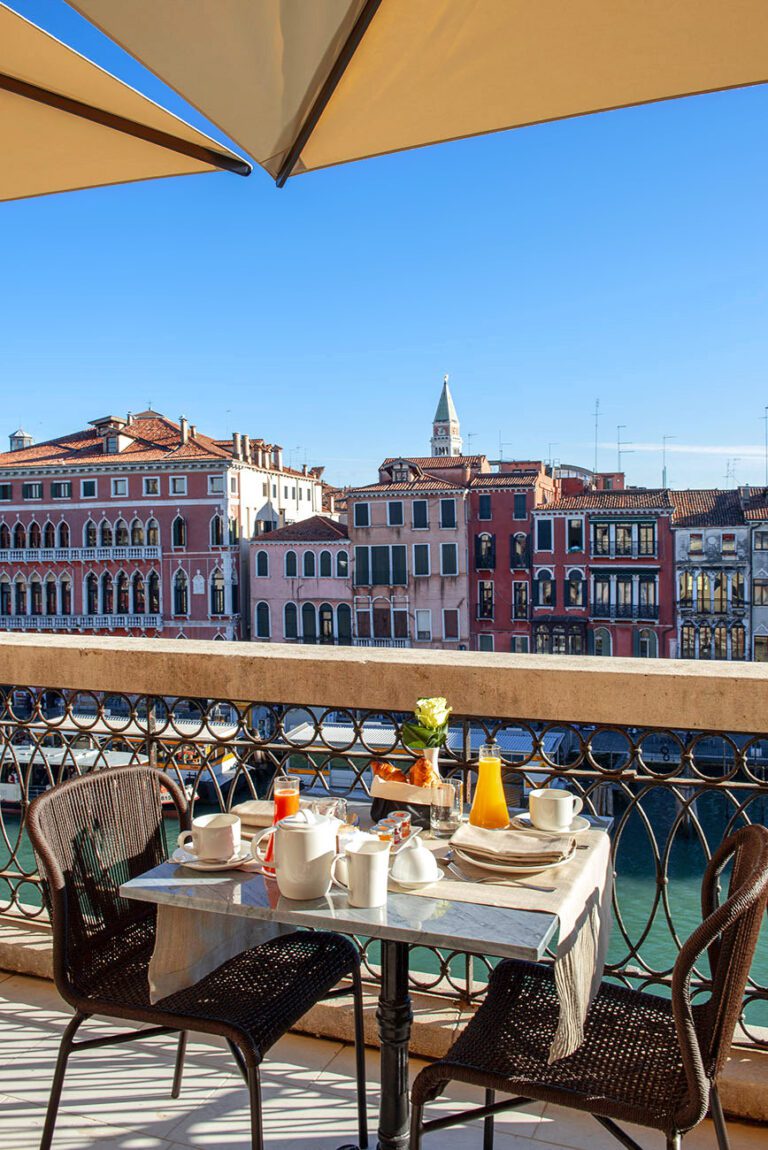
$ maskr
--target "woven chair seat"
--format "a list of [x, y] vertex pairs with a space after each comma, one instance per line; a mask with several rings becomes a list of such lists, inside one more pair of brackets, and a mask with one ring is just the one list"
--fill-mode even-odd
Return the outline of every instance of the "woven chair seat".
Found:
[[679, 1100], [686, 1095], [686, 1080], [670, 1002], [657, 996], [603, 983], [587, 1017], [584, 1041], [575, 1053], [548, 1065], [548, 1055], [558, 1022], [559, 1002], [551, 968], [507, 960], [495, 968], [485, 1001], [444, 1058], [421, 1071], [414, 1085], [414, 1101], [429, 1101], [442, 1092], [447, 1080], [458, 1080], [518, 1096], [557, 1103], [596, 1114], [651, 1125], [663, 1131], [670, 1130]]
[[341, 979], [352, 974], [359, 965], [359, 956], [351, 941], [334, 933], [301, 931], [271, 939], [232, 958], [193, 985], [151, 1005], [149, 995], [148, 968], [154, 942], [154, 931], [147, 932], [143, 945], [127, 949], [121, 960], [93, 976], [87, 991], [92, 1011], [120, 1017], [151, 1020], [155, 1024], [224, 1035], [240, 1046], [249, 1063], [258, 1064], [269, 1049], [303, 1014], [323, 998]]

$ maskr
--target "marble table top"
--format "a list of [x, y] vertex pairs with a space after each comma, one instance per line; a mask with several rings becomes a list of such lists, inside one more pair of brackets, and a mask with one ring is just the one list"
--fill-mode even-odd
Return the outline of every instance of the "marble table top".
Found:
[[476, 954], [539, 961], [558, 927], [556, 915], [396, 893], [390, 893], [384, 908], [350, 908], [346, 892], [334, 889], [323, 898], [303, 903], [281, 897], [274, 881], [257, 874], [240, 871], [221, 873], [197, 873], [171, 862], [163, 864], [121, 886], [122, 896], [154, 903], [305, 927], [334, 930], [342, 933], [459, 950]]

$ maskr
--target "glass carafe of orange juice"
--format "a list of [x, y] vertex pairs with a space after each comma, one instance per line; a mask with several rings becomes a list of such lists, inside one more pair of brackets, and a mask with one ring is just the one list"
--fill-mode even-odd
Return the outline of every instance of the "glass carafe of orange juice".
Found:
[[509, 817], [503, 788], [501, 772], [501, 752], [498, 744], [493, 742], [480, 747], [478, 766], [478, 776], [469, 817], [470, 824], [489, 829], [506, 828], [509, 824]]
[[[274, 806], [273, 825], [275, 825], [282, 819], [297, 812], [300, 805], [300, 781], [298, 776], [292, 775], [277, 775], [274, 780], [273, 791]], [[274, 836], [270, 836], [265, 855], [265, 870], [272, 874], [274, 870]]]

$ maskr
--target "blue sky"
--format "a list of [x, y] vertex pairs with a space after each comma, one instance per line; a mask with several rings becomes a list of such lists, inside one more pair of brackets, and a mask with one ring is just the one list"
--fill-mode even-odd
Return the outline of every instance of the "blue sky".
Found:
[[[38, 441], [75, 428], [98, 416], [153, 406], [176, 419], [182, 413], [211, 435], [241, 431], [283, 444], [293, 463], [326, 464], [328, 478], [337, 483], [371, 481], [380, 458], [393, 453], [425, 453], [443, 374], [449, 372], [466, 444], [491, 456], [553, 458], [592, 466], [594, 399], [600, 399], [599, 466], [616, 468], [616, 425], [634, 452], [623, 457], [629, 483], [657, 485], [661, 478], [661, 438], [669, 434], [668, 481], [681, 487], [764, 481], [763, 412], [768, 400], [768, 146], [768, 87], [759, 87], [576, 119], [387, 157], [293, 179], [281, 192], [260, 169], [247, 179], [221, 174], [99, 189], [0, 205], [3, 271], [0, 299], [0, 383], [6, 435], [22, 422]], [[58, 0], [15, 0], [13, 6], [162, 103], [204, 127], [202, 119]]]

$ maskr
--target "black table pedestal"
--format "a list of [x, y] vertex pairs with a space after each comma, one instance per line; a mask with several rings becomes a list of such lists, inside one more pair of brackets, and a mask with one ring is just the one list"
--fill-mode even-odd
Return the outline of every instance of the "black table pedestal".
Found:
[[407, 943], [383, 939], [381, 987], [377, 1012], [378, 1031], [380, 1040], [381, 1088], [378, 1139], [378, 1150], [406, 1150], [409, 1139], [409, 1074], [408, 1059], [412, 1014], [408, 985], [409, 948]]

